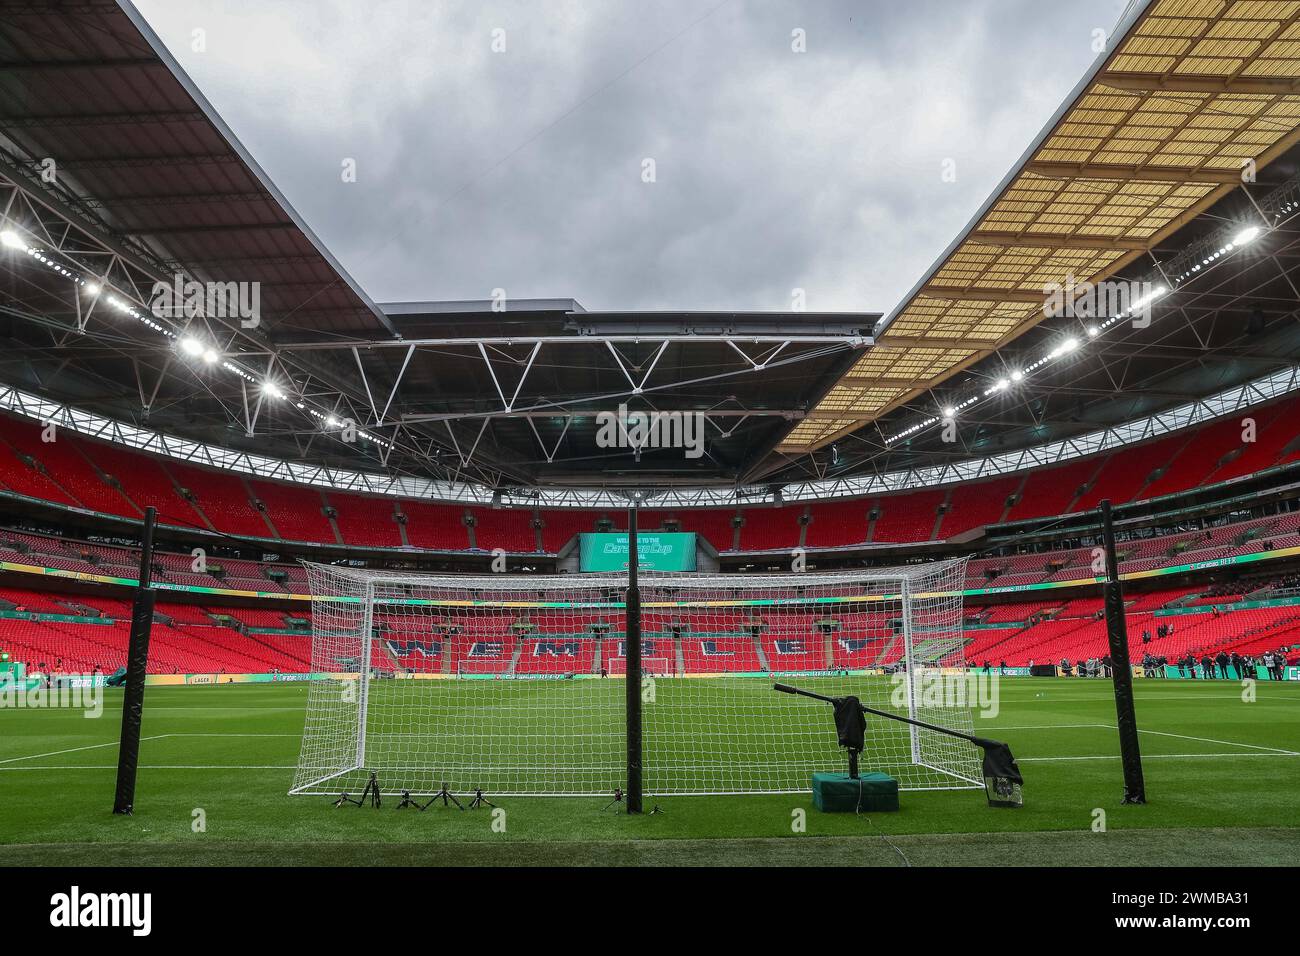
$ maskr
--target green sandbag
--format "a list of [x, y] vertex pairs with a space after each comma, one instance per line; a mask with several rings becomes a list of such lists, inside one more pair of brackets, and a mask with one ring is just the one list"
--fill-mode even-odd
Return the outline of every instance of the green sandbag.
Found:
[[873, 772], [861, 774], [860, 779], [855, 780], [842, 773], [817, 772], [813, 774], [812, 785], [814, 804], [822, 812], [879, 812], [899, 810], [898, 781], [885, 773]]

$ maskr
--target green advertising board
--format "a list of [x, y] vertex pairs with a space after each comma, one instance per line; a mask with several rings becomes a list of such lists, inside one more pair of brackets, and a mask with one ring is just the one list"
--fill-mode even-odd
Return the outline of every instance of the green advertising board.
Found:
[[[647, 571], [696, 571], [696, 535], [692, 533], [642, 533], [638, 534], [638, 548], [639, 566]], [[626, 570], [628, 562], [628, 533], [584, 533], [580, 535], [580, 570], [584, 572], [604, 572]]]

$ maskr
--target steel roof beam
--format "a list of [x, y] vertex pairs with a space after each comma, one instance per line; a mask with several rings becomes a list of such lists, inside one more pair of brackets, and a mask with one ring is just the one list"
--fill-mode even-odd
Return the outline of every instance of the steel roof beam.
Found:
[[1143, 165], [1129, 166], [1113, 164], [1054, 162], [1048, 161], [1031, 161], [1025, 165], [1025, 171], [1049, 178], [1062, 179], [1102, 179], [1109, 180], [1196, 183], [1237, 184], [1242, 182], [1241, 169], [1205, 169], [1187, 167]]
[[1300, 93], [1300, 80], [1291, 77], [1243, 76], [1230, 77], [1192, 74], [1169, 74], [1111, 71], [1106, 71], [1097, 77], [1096, 83], [1112, 89], [1141, 92], [1157, 92], [1161, 91], [1215, 94], [1224, 93], [1243, 93], [1284, 95]]

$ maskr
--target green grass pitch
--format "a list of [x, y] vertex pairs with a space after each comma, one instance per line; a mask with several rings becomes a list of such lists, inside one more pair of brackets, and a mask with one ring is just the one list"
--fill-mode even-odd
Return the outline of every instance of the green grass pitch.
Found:
[[1105, 681], [1032, 678], [1003, 679], [998, 717], [976, 720], [976, 732], [1009, 741], [1026, 778], [1023, 810], [990, 809], [978, 790], [903, 793], [901, 813], [856, 816], [819, 814], [807, 793], [729, 797], [667, 797], [654, 800], [663, 812], [634, 817], [602, 809], [608, 798], [501, 798], [504, 820], [484, 810], [397, 811], [391, 794], [382, 808], [333, 808], [327, 796], [287, 796], [296, 762], [308, 688], [298, 684], [148, 688], [136, 812], [128, 818], [111, 815], [121, 697], [110, 691], [101, 719], [86, 719], [79, 710], [0, 708], [0, 863], [33, 865], [224, 864], [775, 864], [980, 864], [995, 865], [1292, 864], [1300, 855], [1300, 684], [1259, 684], [1250, 703], [1237, 682], [1137, 681], [1136, 694], [1149, 801], [1146, 806], [1123, 806], [1111, 688]]

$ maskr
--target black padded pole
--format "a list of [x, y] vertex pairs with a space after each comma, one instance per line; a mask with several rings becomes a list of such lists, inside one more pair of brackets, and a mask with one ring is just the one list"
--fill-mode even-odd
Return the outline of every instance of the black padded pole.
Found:
[[1104, 585], [1104, 601], [1110, 652], [1120, 750], [1124, 779], [1123, 804], [1146, 804], [1146, 798], [1134, 703], [1132, 677], [1122, 586], [1119, 574], [1110, 500], [1100, 502], [1100, 512], [1107, 572], [1107, 579]]
[[156, 510], [151, 505], [145, 512], [138, 586], [135, 594], [130, 631], [118, 761], [115, 800], [113, 810], [114, 814], [131, 814], [133, 810], [138, 763], [148, 651], [154, 608], [155, 593], [151, 587], [151, 568]]
[[642, 669], [641, 654], [641, 611], [638, 578], [638, 509], [634, 504], [629, 510], [628, 559], [628, 584], [625, 603], [626, 691], [627, 793], [626, 795], [627, 813], [641, 813], [643, 800], [642, 783], [642, 721], [641, 698]]

